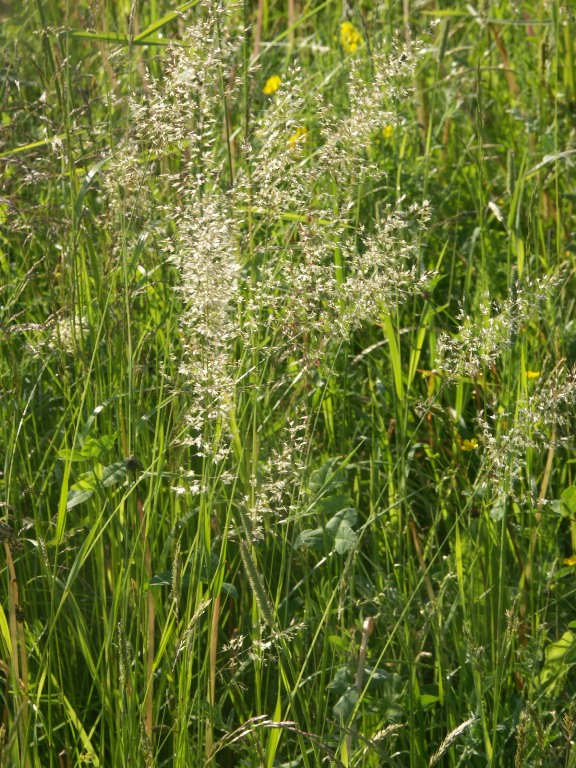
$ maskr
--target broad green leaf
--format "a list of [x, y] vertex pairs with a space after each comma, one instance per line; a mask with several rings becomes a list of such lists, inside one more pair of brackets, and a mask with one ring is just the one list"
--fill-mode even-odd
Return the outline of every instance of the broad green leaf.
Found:
[[353, 507], [347, 507], [339, 510], [326, 524], [326, 529], [331, 536], [335, 537], [339, 528], [342, 523], [347, 523], [350, 527], [356, 524], [357, 520], [357, 510]]
[[82, 491], [73, 488], [69, 490], [67, 498], [66, 507], [67, 511], [92, 497], [95, 491], [93, 489]]
[[58, 451], [58, 455], [60, 459], [70, 462], [77, 462], [86, 460], [86, 456], [80, 451], [65, 448]]
[[349, 648], [349, 643], [343, 638], [338, 635], [331, 635], [327, 638], [332, 645], [341, 650], [347, 652]]
[[172, 571], [164, 571], [166, 572], [161, 572], [151, 577], [149, 581], [149, 586], [171, 586], [172, 582]]
[[101, 476], [101, 483], [105, 488], [124, 480], [128, 473], [125, 462], [121, 461], [103, 468]]
[[576, 517], [576, 486], [573, 485], [567, 488], [563, 491], [561, 495], [561, 499], [563, 503], [567, 509], [570, 516]]
[[357, 536], [350, 526], [346, 521], [342, 521], [336, 533], [334, 545], [335, 551], [339, 554], [343, 554], [350, 550], [355, 545], [357, 540]]
[[428, 694], [422, 694], [420, 697], [420, 702], [421, 706], [424, 710], [428, 709], [439, 702], [440, 700], [439, 696]]
[[71, 486], [67, 496], [66, 509], [69, 510], [92, 497], [95, 492], [98, 485], [98, 479], [95, 475], [93, 469], [80, 475], [77, 481]]
[[81, 503], [89, 499], [95, 492], [99, 486], [104, 487], [108, 487], [125, 479], [127, 471], [124, 461], [104, 467], [100, 464], [96, 464], [93, 469], [80, 475], [77, 481], [71, 487], [68, 493], [66, 505], [66, 509], [69, 510]]
[[339, 511], [326, 525], [326, 532], [333, 538], [335, 550], [339, 554], [343, 554], [351, 549], [355, 544], [357, 540], [357, 536], [351, 527], [357, 522], [357, 511], [353, 508], [349, 507]]
[[350, 682], [351, 676], [347, 667], [340, 667], [336, 672], [333, 678], [327, 686], [327, 689], [335, 692], [335, 694], [341, 696], [350, 686]]
[[348, 720], [359, 698], [359, 690], [355, 685], [351, 685], [344, 694], [343, 694], [335, 705], [333, 709], [334, 716], [344, 722]]
[[308, 529], [301, 532], [294, 543], [295, 549], [306, 548], [318, 550], [322, 551], [324, 548], [324, 532], [322, 528], [318, 528], [314, 529]]
[[297, 538], [294, 545], [296, 549], [305, 548], [313, 549], [325, 552], [327, 543], [330, 549], [334, 547], [337, 553], [342, 554], [350, 550], [357, 540], [357, 534], [351, 529], [357, 519], [357, 513], [354, 507], [347, 507], [338, 511], [326, 524], [325, 528], [308, 529], [301, 532]]
[[334, 457], [329, 459], [317, 470], [312, 474], [308, 484], [308, 489], [313, 493], [318, 493], [322, 491], [326, 492], [331, 489], [336, 487], [342, 483], [342, 478], [338, 470], [337, 465], [340, 461], [339, 457]]
[[226, 595], [235, 599], [238, 599], [239, 595], [237, 590], [235, 586], [227, 582], [223, 582], [221, 586], [221, 592]]
[[117, 433], [110, 435], [105, 435], [97, 438], [95, 437], [87, 437], [81, 450], [81, 454], [86, 458], [97, 459], [104, 453], [110, 450], [115, 444], [118, 437]]
[[541, 686], [545, 687], [549, 695], [558, 695], [561, 690], [563, 681], [568, 671], [576, 662], [576, 635], [571, 631], [566, 631], [559, 640], [548, 645], [545, 650], [544, 654], [545, 658], [538, 678]]
[[70, 488], [74, 490], [90, 490], [94, 491], [98, 487], [99, 477], [101, 470], [101, 465], [96, 465], [99, 469], [96, 474], [94, 470], [90, 470], [81, 474], [76, 481]]
[[373, 668], [369, 666], [365, 666], [365, 680], [368, 684], [369, 690], [391, 681], [392, 675], [389, 671], [384, 670], [380, 668]]
[[332, 495], [319, 499], [314, 505], [314, 512], [322, 515], [327, 518], [331, 517], [343, 509], [353, 507], [354, 501], [345, 495]]

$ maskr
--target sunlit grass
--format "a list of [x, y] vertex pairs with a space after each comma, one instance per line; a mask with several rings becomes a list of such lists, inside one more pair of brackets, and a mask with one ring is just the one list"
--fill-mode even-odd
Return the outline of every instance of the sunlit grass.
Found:
[[418, 10], [395, 4], [356, 6], [343, 18], [341, 4], [233, 6], [227, 13], [197, 2], [65, 6], [53, 1], [28, 5], [3, 20], [0, 236], [0, 403], [2, 410], [2, 599], [0, 614], [0, 764], [20, 766], [116, 765], [195, 766], [465, 766], [576, 765], [574, 696], [576, 504], [571, 458], [575, 395], [573, 110], [576, 103], [573, 18], [560, 2]]

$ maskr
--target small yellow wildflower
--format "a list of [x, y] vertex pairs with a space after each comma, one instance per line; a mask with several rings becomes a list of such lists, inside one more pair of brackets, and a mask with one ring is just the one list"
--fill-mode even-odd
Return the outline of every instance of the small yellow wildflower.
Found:
[[534, 379], [539, 377], [540, 375], [540, 371], [536, 371], [526, 370], [526, 375], [528, 379]]
[[466, 452], [476, 450], [478, 446], [478, 441], [475, 437], [471, 439], [467, 439], [463, 440], [461, 446], [461, 450]]
[[576, 555], [572, 555], [571, 557], [563, 559], [563, 562], [565, 565], [572, 566], [576, 565]]
[[267, 95], [273, 95], [279, 88], [281, 84], [281, 78], [277, 75], [273, 75], [268, 78], [265, 84], [263, 89], [263, 93]]
[[393, 134], [393, 126], [388, 124], [382, 130], [382, 134], [385, 139], [389, 139]]
[[307, 135], [307, 130], [304, 126], [299, 126], [292, 135], [288, 138], [288, 142], [287, 142], [290, 147], [294, 147], [297, 145], [302, 143], [302, 139]]
[[361, 42], [361, 35], [351, 22], [346, 21], [341, 23], [340, 30], [340, 42], [342, 46], [347, 53], [354, 53]]

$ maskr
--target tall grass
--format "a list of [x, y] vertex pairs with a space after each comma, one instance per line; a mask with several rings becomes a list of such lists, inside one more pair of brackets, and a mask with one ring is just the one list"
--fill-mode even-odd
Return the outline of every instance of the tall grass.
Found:
[[174, 766], [575, 766], [574, 586], [576, 494], [571, 463], [575, 400], [574, 237], [574, 18], [560, 2], [457, 4], [449, 8], [394, 3], [221, 5], [210, 3], [73, 5], [52, 1], [26, 5], [3, 19], [1, 269], [2, 543], [0, 764], [19, 766], [125, 765]]

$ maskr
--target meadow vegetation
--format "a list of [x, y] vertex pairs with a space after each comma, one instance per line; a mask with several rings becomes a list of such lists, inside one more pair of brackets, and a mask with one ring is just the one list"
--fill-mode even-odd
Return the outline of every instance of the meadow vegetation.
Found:
[[0, 766], [65, 767], [78, 765], [249, 768], [562, 766], [576, 768], [576, 488], [572, 434], [576, 409], [575, 218], [576, 20], [568, 4], [555, 0], [526, 2], [248, 2], [77, 2], [27, 0], [3, 15], [0, 146], [0, 379], [1, 437]]

